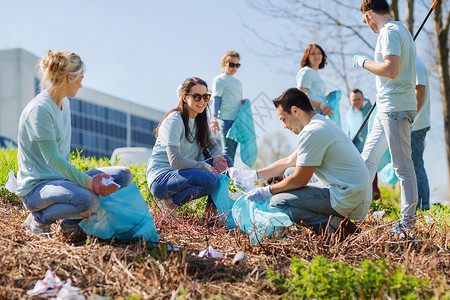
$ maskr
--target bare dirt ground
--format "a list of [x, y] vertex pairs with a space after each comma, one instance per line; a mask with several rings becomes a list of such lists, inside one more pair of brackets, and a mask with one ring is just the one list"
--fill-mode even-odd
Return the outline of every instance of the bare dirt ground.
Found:
[[[51, 270], [64, 282], [70, 278], [73, 286], [81, 288], [81, 294], [89, 299], [96, 295], [114, 298], [138, 296], [154, 299], [173, 299], [177, 298], [198, 299], [220, 298], [233, 299], [277, 299], [287, 295], [281, 294], [265, 276], [269, 268], [286, 277], [290, 271], [291, 258], [295, 256], [306, 263], [319, 254], [335, 261], [344, 261], [350, 265], [356, 265], [365, 260], [387, 259], [393, 264], [401, 266], [410, 274], [420, 278], [428, 277], [435, 282], [435, 289], [448, 290], [450, 282], [450, 230], [445, 226], [441, 227], [418, 220], [415, 241], [393, 239], [387, 232], [392, 224], [381, 223], [369, 218], [361, 225], [362, 232], [351, 236], [341, 243], [334, 239], [326, 242], [323, 237], [312, 234], [308, 229], [293, 226], [282, 239], [254, 245], [250, 243], [246, 234], [224, 230], [223, 226], [205, 226], [199, 217], [183, 216], [177, 222], [167, 218], [157, 211], [152, 214], [161, 239], [160, 247], [154, 250], [141, 241], [124, 242], [116, 240], [102, 241], [92, 237], [80, 240], [65, 237], [56, 231], [52, 240], [26, 235], [23, 223], [27, 213], [20, 202], [2, 197], [0, 204], [0, 299], [18, 299], [29, 298], [25, 291], [33, 288], [37, 280], [42, 279], [47, 270]], [[225, 256], [221, 259], [199, 258], [198, 253], [209, 245]], [[246, 252], [248, 258], [247, 262], [236, 266], [232, 264], [233, 256], [240, 251]], [[179, 251], [164, 251], [167, 245], [178, 245]]]

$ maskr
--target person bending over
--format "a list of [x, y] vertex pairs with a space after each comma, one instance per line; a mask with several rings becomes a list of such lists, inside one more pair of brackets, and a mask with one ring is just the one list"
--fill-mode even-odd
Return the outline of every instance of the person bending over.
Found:
[[103, 184], [101, 180], [112, 177], [113, 181], [122, 187], [128, 186], [133, 181], [133, 174], [126, 168], [118, 166], [92, 169], [85, 172], [80, 171], [69, 162], [70, 153], [71, 131], [70, 105], [68, 97], [75, 97], [77, 92], [82, 86], [81, 82], [84, 76], [84, 64], [78, 55], [72, 52], [55, 50], [48, 52], [47, 56], [40, 61], [41, 92], [26, 105], [20, 117], [18, 132], [18, 195], [22, 197], [25, 208], [32, 212], [26, 219], [25, 224], [28, 231], [33, 234], [45, 235], [50, 233], [50, 225], [59, 219], [63, 219], [60, 225], [64, 233], [81, 233], [78, 224], [81, 220], [95, 213], [100, 203], [99, 196], [108, 196], [119, 189], [115, 184]]
[[[285, 179], [272, 185], [255, 189], [248, 194], [247, 198], [252, 201], [270, 200], [270, 208], [275, 211], [280, 211], [289, 215], [293, 222], [305, 224], [313, 229], [316, 233], [322, 234], [326, 228], [326, 235], [335, 232], [341, 225], [344, 236], [353, 233], [357, 227], [349, 219], [363, 220], [366, 216], [371, 202], [371, 182], [367, 168], [356, 148], [342, 130], [331, 120], [315, 112], [306, 94], [296, 88], [292, 88], [287, 90], [279, 97], [273, 101], [284, 127], [297, 134], [297, 150], [290, 155], [275, 162], [269, 166], [258, 170], [243, 171], [250, 177], [263, 179], [283, 175]], [[318, 182], [308, 184], [313, 174], [317, 177]]]

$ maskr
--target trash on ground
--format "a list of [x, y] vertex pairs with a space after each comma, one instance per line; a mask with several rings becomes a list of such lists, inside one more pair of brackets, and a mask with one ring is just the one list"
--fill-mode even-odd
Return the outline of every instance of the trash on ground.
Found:
[[200, 258], [206, 257], [217, 258], [221, 258], [224, 256], [220, 253], [215, 251], [212, 246], [208, 246], [208, 248], [204, 250], [200, 251], [199, 255], [197, 256]]
[[372, 216], [377, 220], [381, 220], [385, 213], [385, 210], [381, 210], [383, 211], [377, 211], [373, 212]]
[[238, 252], [235, 256], [233, 260], [233, 265], [239, 265], [245, 263], [245, 262], [247, 259], [247, 255], [243, 252]]
[[424, 216], [426, 222], [430, 224], [434, 224], [435, 222], [435, 220], [428, 216]]
[[76, 293], [81, 289], [71, 286], [71, 281], [69, 278], [65, 284], [50, 270], [47, 270], [45, 277], [41, 280], [37, 281], [33, 289], [27, 291], [27, 294], [31, 296], [48, 297], [52, 297], [56, 296], [56, 299], [84, 300], [85, 297]]
[[177, 244], [175, 244], [171, 246], [169, 244], [168, 247], [168, 251], [172, 251], [176, 252], [180, 250], [179, 247], [179, 245]]
[[17, 180], [14, 174], [13, 170], [10, 170], [8, 174], [8, 180], [5, 185], [0, 188], [5, 188], [10, 192], [16, 194], [18, 186], [17, 184]]

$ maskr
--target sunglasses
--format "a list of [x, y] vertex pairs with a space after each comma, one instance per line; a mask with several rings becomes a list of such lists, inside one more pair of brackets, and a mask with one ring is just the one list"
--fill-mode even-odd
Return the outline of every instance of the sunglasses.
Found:
[[235, 67], [238, 68], [242, 65], [239, 63], [235, 63], [229, 62], [227, 63], [228, 67], [233, 68]]
[[367, 18], [366, 20], [367, 13], [372, 11], [373, 10], [370, 10], [366, 11], [363, 15], [363, 16], [361, 20], [363, 23], [367, 24]]
[[202, 98], [205, 102], [208, 102], [210, 100], [211, 96], [211, 94], [206, 93], [204, 94], [195, 93], [191, 94], [185, 94], [187, 95], [191, 95], [195, 102], [197, 102], [201, 101]]

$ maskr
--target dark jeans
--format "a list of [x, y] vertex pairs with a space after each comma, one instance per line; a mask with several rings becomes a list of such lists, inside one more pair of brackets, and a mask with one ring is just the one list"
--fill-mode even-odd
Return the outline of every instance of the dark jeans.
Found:
[[428, 127], [423, 129], [411, 132], [411, 138], [412, 158], [416, 175], [418, 190], [419, 201], [417, 208], [424, 210], [428, 210], [430, 207], [430, 192], [428, 180], [426, 171], [424, 165], [423, 156], [425, 145], [425, 140], [427, 132], [430, 128]]
[[[212, 193], [218, 188], [219, 184], [218, 176], [208, 171], [197, 169], [186, 169], [182, 170], [176, 170], [164, 172], [155, 178], [150, 187], [150, 190], [154, 197], [161, 199], [169, 198], [171, 204], [175, 207], [179, 207], [195, 199], [210, 195]], [[225, 155], [229, 167], [233, 166], [233, 163], [231, 159]], [[210, 158], [204, 161], [211, 165], [213, 164], [213, 158]], [[207, 206], [209, 206], [213, 203], [211, 197], [208, 198]]]

